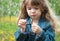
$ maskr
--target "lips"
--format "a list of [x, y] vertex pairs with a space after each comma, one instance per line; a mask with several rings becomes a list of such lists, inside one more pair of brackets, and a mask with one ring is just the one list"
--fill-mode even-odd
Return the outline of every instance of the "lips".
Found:
[[37, 16], [35, 15], [30, 15], [33, 16]]
[[37, 14], [31, 13], [31, 16], [35, 16]]

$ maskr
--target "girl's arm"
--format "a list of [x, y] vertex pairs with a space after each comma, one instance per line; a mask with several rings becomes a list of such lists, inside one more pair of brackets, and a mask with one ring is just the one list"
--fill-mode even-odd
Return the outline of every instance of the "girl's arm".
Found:
[[55, 35], [54, 31], [51, 26], [47, 26], [49, 27], [47, 28], [40, 33], [39, 35], [37, 34], [35, 39], [38, 41], [56, 41], [54, 39]]
[[16, 41], [24, 41], [26, 38], [27, 37], [25, 32], [21, 32], [20, 27], [18, 29], [14, 34]]

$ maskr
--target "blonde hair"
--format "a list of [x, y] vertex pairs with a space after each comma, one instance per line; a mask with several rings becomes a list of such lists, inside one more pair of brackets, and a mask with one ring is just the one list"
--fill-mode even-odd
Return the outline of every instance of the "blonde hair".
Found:
[[[46, 0], [45, 1], [45, 2], [48, 7], [50, 15], [48, 14], [46, 15], [48, 16], [46, 16], [48, 20], [49, 20], [51, 25], [54, 27], [54, 28], [56, 32], [56, 29], [60, 27], [60, 25], [58, 24], [60, 24], [56, 15], [55, 14], [54, 10], [50, 7], [49, 2]], [[50, 17], [49, 18], [49, 16], [50, 16]]]
[[[56, 28], [57, 26], [56, 18], [53, 12], [52, 11], [51, 6], [50, 8], [48, 0], [28, 0], [23, 0], [21, 6], [21, 7], [20, 11], [21, 9], [20, 14], [18, 21], [21, 19], [25, 19], [25, 18], [29, 17], [26, 10], [26, 5], [27, 5], [29, 1], [31, 2], [31, 5], [38, 6], [40, 6], [42, 14], [41, 15], [42, 18], [49, 20], [53, 28]], [[54, 20], [54, 18], [55, 18], [55, 19]]]

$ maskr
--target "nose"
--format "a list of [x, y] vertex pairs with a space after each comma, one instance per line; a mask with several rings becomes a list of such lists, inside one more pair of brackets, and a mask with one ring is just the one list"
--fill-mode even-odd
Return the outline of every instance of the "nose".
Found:
[[35, 13], [35, 10], [33, 9], [30, 10], [32, 11], [30, 12]]

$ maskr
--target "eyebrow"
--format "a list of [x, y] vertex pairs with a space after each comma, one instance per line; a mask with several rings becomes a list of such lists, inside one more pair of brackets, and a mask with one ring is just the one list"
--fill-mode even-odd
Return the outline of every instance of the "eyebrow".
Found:
[[36, 8], [34, 7], [38, 8], [40, 6], [28, 6], [28, 5], [25, 7], [31, 7]]

